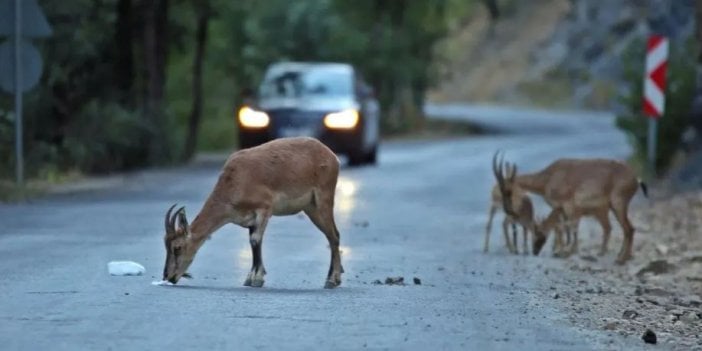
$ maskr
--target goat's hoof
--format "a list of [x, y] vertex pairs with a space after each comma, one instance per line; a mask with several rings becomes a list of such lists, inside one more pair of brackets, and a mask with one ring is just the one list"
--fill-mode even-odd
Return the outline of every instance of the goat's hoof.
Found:
[[331, 289], [335, 288], [340, 285], [340, 282], [337, 283], [337, 282], [329, 280], [327, 280], [324, 286], [325, 289]]
[[243, 286], [251, 287], [250, 286], [252, 285], [252, 281], [251, 278], [247, 278], [244, 283]]
[[262, 279], [253, 279], [250, 286], [253, 287], [259, 288], [263, 286], [264, 284], [264, 280]]

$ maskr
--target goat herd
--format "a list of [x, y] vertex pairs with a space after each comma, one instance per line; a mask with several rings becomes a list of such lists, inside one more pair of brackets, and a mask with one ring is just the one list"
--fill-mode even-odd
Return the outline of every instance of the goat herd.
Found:
[[[162, 280], [175, 284], [182, 277], [189, 277], [187, 271], [197, 252], [212, 233], [227, 223], [232, 223], [248, 228], [252, 254], [252, 268], [245, 281], [244, 286], [263, 287], [265, 272], [261, 247], [267, 223], [272, 216], [281, 216], [304, 212], [328, 240], [331, 256], [325, 288], [334, 288], [341, 284], [342, 267], [339, 249], [340, 235], [336, 226], [333, 212], [335, 192], [339, 171], [339, 162], [335, 154], [325, 145], [313, 138], [282, 138], [254, 147], [234, 152], [226, 162], [216, 184], [199, 213], [191, 224], [187, 219], [184, 206], [173, 212], [174, 204], [166, 213], [164, 243], [167, 251]], [[503, 228], [507, 245], [511, 252], [518, 253], [517, 245], [516, 224], [522, 225], [524, 233], [524, 251], [527, 252], [527, 234], [532, 233], [533, 253], [538, 254], [545, 243], [550, 232], [555, 230], [554, 251], [559, 255], [569, 255], [577, 250], [577, 227], [581, 216], [593, 216], [600, 222], [604, 233], [601, 252], [606, 253], [611, 229], [608, 215], [611, 210], [623, 228], [624, 241], [616, 262], [623, 263], [631, 257], [634, 230], [627, 216], [629, 204], [640, 185], [645, 194], [646, 187], [628, 166], [618, 161], [601, 159], [559, 159], [539, 172], [518, 175], [516, 164], [505, 163], [499, 152], [494, 154], [492, 167], [497, 183], [492, 192], [492, 203], [485, 242], [487, 252], [490, 227], [494, 213], [500, 206], [506, 215]], [[535, 220], [533, 205], [527, 193], [539, 194], [552, 208], [551, 213], [542, 221]], [[513, 240], [508, 237], [508, 227], [512, 224]], [[567, 235], [565, 242], [562, 237], [564, 230]]]
[[[554, 231], [553, 252], [555, 256], [566, 257], [578, 251], [578, 227], [580, 219], [584, 216], [592, 216], [599, 222], [604, 232], [599, 254], [603, 255], [607, 252], [611, 229], [609, 214], [610, 209], [622, 228], [624, 237], [616, 262], [621, 265], [631, 258], [634, 229], [628, 217], [629, 205], [639, 186], [647, 197], [647, 185], [637, 178], [636, 173], [627, 165], [619, 161], [606, 159], [559, 159], [538, 172], [521, 174], [517, 174], [517, 165], [505, 162], [503, 156], [498, 150], [493, 157], [492, 168], [496, 181], [491, 193], [492, 198], [486, 230], [484, 252], [488, 251], [491, 226], [494, 215], [498, 209], [502, 209], [505, 214], [503, 229], [506, 246], [511, 253], [519, 254], [518, 245], [517, 224], [521, 226], [523, 231], [523, 252], [528, 254], [528, 234], [532, 233], [532, 253], [537, 256], [548, 238], [550, 232]], [[533, 204], [528, 193], [541, 196], [552, 209], [545, 219], [536, 218]], [[512, 232], [511, 240], [508, 229], [511, 225]]]

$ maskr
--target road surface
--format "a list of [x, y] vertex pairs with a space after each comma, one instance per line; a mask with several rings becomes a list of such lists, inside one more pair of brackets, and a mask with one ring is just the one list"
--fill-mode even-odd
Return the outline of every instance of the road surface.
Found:
[[[284, 350], [382, 350], [596, 350], [610, 347], [630, 349], [639, 343], [598, 332], [575, 330], [543, 295], [548, 289], [548, 278], [537, 268], [550, 257], [509, 256], [495, 230], [489, 255], [481, 253], [491, 177], [490, 162], [493, 151], [500, 149], [524, 171], [539, 169], [558, 156], [627, 157], [628, 149], [623, 135], [613, 128], [611, 116], [573, 113], [549, 114], [547, 128], [534, 128], [544, 122], [537, 114], [515, 109], [500, 109], [480, 112], [467, 106], [429, 106], [429, 113], [463, 119], [480, 114], [480, 121], [518, 133], [435, 141], [404, 141], [383, 144], [378, 167], [342, 169], [337, 195], [336, 214], [342, 241], [344, 273], [342, 286], [334, 290], [322, 290], [329, 262], [326, 239], [304, 216], [274, 217], [264, 237], [263, 256], [268, 273], [264, 289], [242, 287], [251, 259], [246, 229], [230, 225], [223, 228], [202, 248], [190, 270], [194, 277], [174, 287], [150, 285], [160, 278], [165, 253], [162, 240], [164, 211], [174, 202], [186, 205], [191, 221], [214, 184], [221, 164], [209, 163], [168, 170], [134, 173], [118, 186], [104, 190], [54, 196], [24, 204], [0, 205], [0, 282], [3, 292], [0, 307], [0, 343], [2, 350]], [[147, 274], [139, 277], [114, 277], [107, 274], [107, 263], [112, 260], [133, 260], [145, 265]], [[403, 275], [407, 286], [373, 285], [373, 281]], [[421, 278], [421, 285], [413, 285], [413, 277]]]

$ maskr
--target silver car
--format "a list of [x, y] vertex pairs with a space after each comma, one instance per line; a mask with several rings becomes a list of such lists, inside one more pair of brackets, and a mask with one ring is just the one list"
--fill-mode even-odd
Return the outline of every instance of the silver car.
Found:
[[317, 138], [337, 153], [347, 155], [351, 165], [375, 164], [380, 141], [379, 118], [379, 105], [372, 89], [364, 81], [357, 70], [349, 64], [339, 63], [317, 63], [283, 62], [269, 66], [255, 96], [251, 97], [237, 112], [240, 147], [246, 148], [258, 145], [276, 138], [296, 136], [308, 136]]

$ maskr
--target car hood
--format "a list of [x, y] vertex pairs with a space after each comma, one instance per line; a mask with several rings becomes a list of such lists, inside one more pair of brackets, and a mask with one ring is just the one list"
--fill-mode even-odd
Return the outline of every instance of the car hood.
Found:
[[358, 105], [352, 98], [344, 97], [311, 97], [309, 98], [268, 98], [259, 100], [258, 104], [258, 108], [265, 110], [282, 109], [295, 109], [305, 111], [333, 111], [354, 108], [358, 109]]

